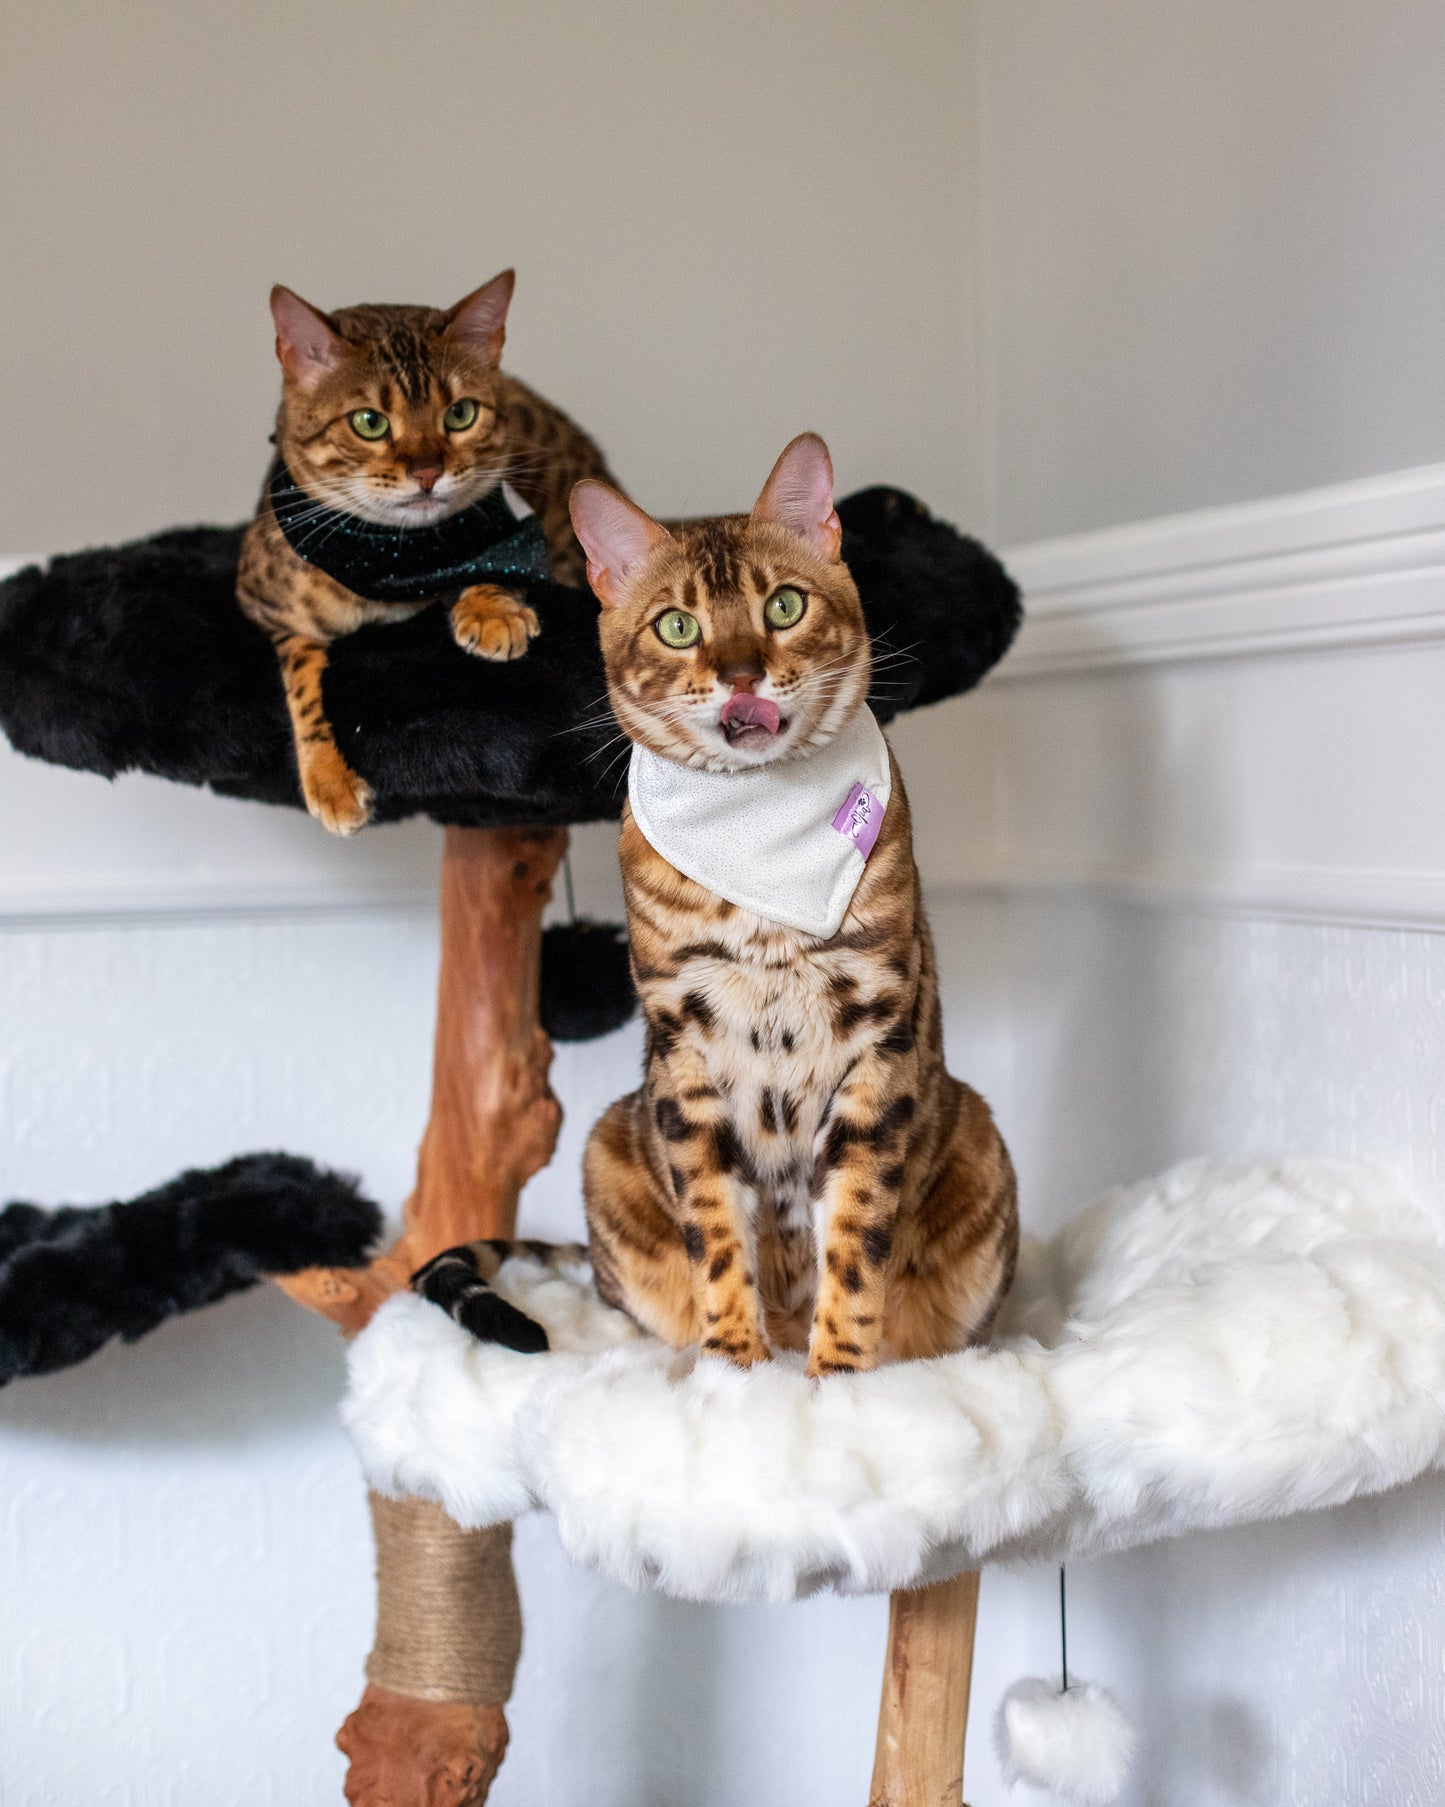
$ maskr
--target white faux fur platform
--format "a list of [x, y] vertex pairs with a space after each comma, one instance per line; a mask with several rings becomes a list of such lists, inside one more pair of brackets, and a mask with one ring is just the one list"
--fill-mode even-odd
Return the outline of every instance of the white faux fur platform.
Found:
[[1188, 1530], [1286, 1514], [1381, 1490], [1445, 1462], [1445, 1246], [1429, 1218], [1377, 1172], [1347, 1163], [1303, 1159], [1271, 1165], [1194, 1163], [1100, 1199], [1050, 1242], [1027, 1244], [999, 1346], [812, 1384], [790, 1358], [746, 1373], [647, 1341], [592, 1294], [584, 1267], [561, 1279], [524, 1260], [507, 1264], [497, 1288], [548, 1327], [554, 1353], [534, 1357], [476, 1344], [438, 1309], [406, 1294], [389, 1301], [352, 1347], [344, 1416], [373, 1488], [436, 1498], [464, 1525], [495, 1523], [539, 1506], [553, 1513], [570, 1555], [627, 1582], [704, 1600], [789, 1599], [825, 1587], [857, 1593], [912, 1586], [987, 1560], [1112, 1549]]

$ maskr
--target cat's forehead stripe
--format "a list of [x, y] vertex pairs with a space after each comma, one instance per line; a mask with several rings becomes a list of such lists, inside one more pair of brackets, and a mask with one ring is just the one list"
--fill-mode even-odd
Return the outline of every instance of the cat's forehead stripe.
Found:
[[704, 530], [696, 550], [697, 559], [705, 586], [716, 595], [738, 588], [739, 574], [737, 550], [729, 533], [711, 525]]
[[409, 402], [417, 405], [428, 398], [431, 380], [431, 359], [429, 349], [420, 334], [409, 328], [397, 326], [378, 345], [378, 356], [384, 370], [390, 373]]

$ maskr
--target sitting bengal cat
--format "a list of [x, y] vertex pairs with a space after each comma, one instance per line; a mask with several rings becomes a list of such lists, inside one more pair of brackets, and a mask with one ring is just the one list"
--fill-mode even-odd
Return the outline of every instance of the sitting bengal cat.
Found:
[[[983, 1098], [945, 1071], [936, 966], [912, 848], [908, 805], [895, 761], [868, 706], [870, 644], [857, 592], [843, 559], [827, 447], [805, 434], [783, 452], [750, 516], [698, 521], [669, 532], [600, 481], [581, 482], [570, 505], [597, 597], [611, 704], [633, 748], [620, 846], [634, 974], [648, 1026], [643, 1085], [613, 1105], [590, 1135], [584, 1181], [590, 1253], [599, 1294], [658, 1337], [751, 1366], [779, 1348], [805, 1350], [814, 1377], [955, 1350], [986, 1336], [1011, 1281], [1017, 1246], [1016, 1185], [1008, 1154]], [[508, 1245], [483, 1243], [438, 1256], [413, 1283], [477, 1333], [521, 1347], [541, 1347], [539, 1328], [498, 1304], [487, 1285]]]

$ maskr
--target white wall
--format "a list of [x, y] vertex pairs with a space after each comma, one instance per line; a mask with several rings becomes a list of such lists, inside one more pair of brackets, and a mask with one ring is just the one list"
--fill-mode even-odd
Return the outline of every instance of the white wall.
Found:
[[160, 0], [9, 0], [0, 59], [0, 380], [7, 430], [0, 438], [0, 553], [59, 549], [193, 520], [242, 519], [255, 504], [279, 382], [265, 297], [279, 279], [329, 308], [367, 299], [449, 303], [511, 261], [520, 272], [506, 362], [592, 428], [642, 502], [667, 512], [700, 511], [750, 502], [784, 442], [807, 426], [828, 436], [848, 487], [885, 478], [917, 487], [948, 511], [969, 511], [977, 485], [967, 12], [949, 0], [921, 0], [901, 19], [858, 0], [839, 0], [824, 18], [802, 0], [709, 5], [703, 0], [422, 0], [313, 0], [185, 9]]
[[1008, 543], [1438, 461], [1445, 452], [1445, 117], [1438, 103], [1445, 66], [1445, 8], [1424, 0], [978, 0], [980, 144], [987, 299], [990, 483], [994, 531]]
[[[1018, 550], [1013, 563], [1038, 592], [1018, 653], [983, 692], [999, 802], [991, 851], [958, 893], [992, 905], [1013, 1063], [1005, 1110], [1029, 1220], [1048, 1228], [1098, 1190], [1194, 1154], [1241, 1158], [1310, 1151], [1365, 1159], [1392, 1171], [1445, 1223], [1445, 825], [1434, 804], [1445, 745], [1445, 468]], [[1071, 1568], [1070, 1667], [1120, 1686], [1139, 1715], [1142, 1757], [1127, 1807], [1436, 1802], [1445, 1770], [1445, 1553], [1438, 1535], [1445, 1483], [1435, 1476], [1387, 1497], [1302, 1521], [1200, 1537]], [[969, 1799], [993, 1807], [995, 1783], [974, 1766]], [[1009, 1678], [987, 1667], [980, 1706]]]
[[[1445, 841], [1435, 809], [1445, 576], [1436, 516], [1412, 518], [1412, 495], [1439, 492], [1439, 477], [1180, 525], [1153, 517], [1403, 469], [1445, 457], [1445, 145], [1437, 99], [1445, 73], [1445, 14], [1426, 0], [1089, 0], [975, 0], [988, 520], [1005, 544], [1144, 520], [1140, 533], [1060, 541], [1016, 558], [1035, 603], [1012, 683], [991, 688], [999, 807], [973, 883], [998, 906], [1015, 1057], [1009, 1121], [1030, 1212], [1046, 1223], [1096, 1187], [1189, 1153], [1250, 1154], [1300, 1148], [1366, 1156], [1396, 1171], [1444, 1211]], [[1311, 1520], [1168, 1545], [1072, 1570], [1071, 1655], [1082, 1671], [1117, 1680], [1138, 1706], [1144, 1739], [1131, 1807], [1436, 1802], [1444, 1790], [1442, 1486], [1434, 1481]], [[1392, 525], [1369, 517], [1384, 495], [1401, 510]], [[970, 1764], [970, 1800], [996, 1797]]]

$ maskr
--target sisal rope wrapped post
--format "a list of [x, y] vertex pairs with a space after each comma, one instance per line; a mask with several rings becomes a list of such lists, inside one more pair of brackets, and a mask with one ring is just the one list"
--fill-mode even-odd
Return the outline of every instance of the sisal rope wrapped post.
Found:
[[375, 1537], [378, 1597], [376, 1634], [365, 1672], [370, 1683], [417, 1700], [445, 1702], [506, 1701], [512, 1688], [523, 1637], [520, 1604], [511, 1559], [511, 1525], [464, 1531], [434, 1502], [411, 1498], [395, 1500], [371, 1492], [369, 1500]]
[[[538, 1018], [542, 914], [567, 843], [566, 830], [447, 828], [441, 875], [441, 947], [431, 1109], [400, 1239], [364, 1270], [312, 1269], [277, 1281], [289, 1295], [352, 1334], [432, 1256], [461, 1241], [514, 1235], [519, 1190], [553, 1154], [562, 1114], [548, 1081], [551, 1047]], [[520, 1647], [521, 1624], [508, 1527], [466, 1533], [430, 1502], [371, 1498], [379, 1583], [377, 1632], [362, 1699], [336, 1738], [350, 1762], [345, 1792], [353, 1807], [480, 1807], [503, 1758], [508, 1736], [505, 1715]]]

